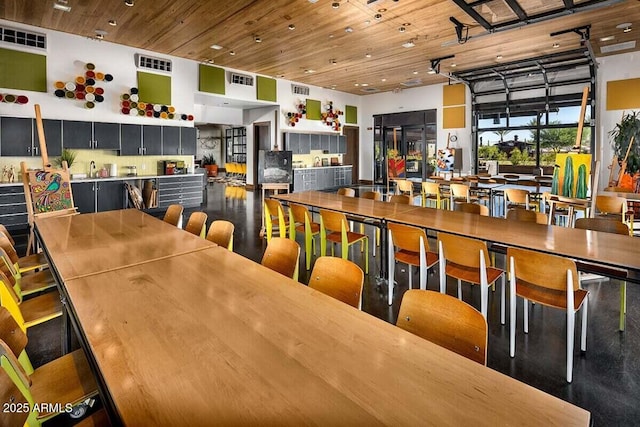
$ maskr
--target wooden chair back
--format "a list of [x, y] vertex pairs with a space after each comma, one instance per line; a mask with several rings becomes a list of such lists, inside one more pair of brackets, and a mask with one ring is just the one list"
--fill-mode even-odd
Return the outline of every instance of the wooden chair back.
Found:
[[632, 189], [624, 187], [617, 187], [613, 186], [611, 187], [607, 187], [603, 190], [609, 192], [622, 192], [624, 193], [633, 192]]
[[487, 354], [488, 328], [486, 320], [480, 312], [468, 304], [454, 297], [437, 292], [425, 290], [408, 290], [403, 296], [396, 325], [407, 331], [476, 362], [486, 365]]
[[227, 248], [229, 251], [233, 251], [233, 242], [234, 224], [228, 221], [224, 220], [217, 220], [213, 221], [206, 236], [206, 239], [217, 244], [219, 246]]
[[459, 183], [453, 183], [449, 185], [450, 189], [451, 195], [454, 199], [465, 198], [468, 202], [469, 198], [469, 193], [470, 189], [468, 185]]
[[[10, 373], [13, 373], [13, 366], [8, 357], [3, 354], [1, 349], [2, 345], [0, 345], [0, 402], [3, 405], [12, 405], [16, 408], [27, 408], [32, 406], [24, 394], [20, 390], [16, 382], [17, 378], [15, 380], [11, 378]], [[30, 413], [29, 411], [7, 410], [3, 410], [0, 414], [0, 425], [5, 426], [20, 426], [27, 425], [26, 421]], [[11, 406], [7, 406], [9, 409]]]
[[579, 289], [579, 278], [575, 262], [568, 258], [524, 249], [509, 247], [507, 250], [507, 266], [509, 275], [513, 274], [510, 261], [513, 257], [514, 262], [515, 274], [516, 279], [544, 288], [556, 291], [567, 292], [567, 271], [571, 271], [573, 279], [573, 291]]
[[439, 183], [435, 182], [422, 182], [421, 184], [422, 192], [423, 194], [428, 195], [438, 195], [440, 192], [440, 188]]
[[595, 203], [596, 210], [603, 214], [619, 214], [622, 216], [626, 212], [627, 208], [627, 202], [625, 198], [621, 197], [612, 196], [606, 195], [597, 195]]
[[364, 278], [364, 274], [361, 268], [351, 261], [336, 257], [323, 256], [317, 259], [311, 274], [308, 285], [310, 287], [356, 308], [361, 309], [361, 300]]
[[411, 197], [408, 196], [403, 194], [395, 194], [397, 195], [392, 195], [389, 200], [389, 203], [405, 204], [410, 205], [411, 203]]
[[360, 196], [360, 198], [373, 200], [377, 201], [381, 201], [382, 199], [382, 194], [378, 191], [369, 191], [362, 193]]
[[261, 262], [262, 265], [287, 277], [297, 280], [299, 256], [300, 252], [300, 246], [295, 241], [286, 238], [274, 237], [269, 241]]
[[5, 274], [0, 271], [0, 306], [6, 308], [18, 324], [22, 330], [26, 332], [25, 321], [19, 306], [20, 299], [12, 287], [9, 280]]
[[207, 214], [204, 212], [197, 211], [190, 214], [189, 218], [184, 230], [190, 233], [204, 238], [206, 234], [206, 228]]
[[529, 191], [522, 189], [515, 189], [511, 188], [504, 191], [504, 195], [507, 202], [518, 204], [522, 204], [523, 205], [528, 204], [529, 200]]
[[340, 195], [350, 197], [355, 197], [355, 190], [351, 188], [340, 188], [339, 190], [338, 188], [337, 194]]
[[342, 233], [343, 225], [347, 231], [349, 228], [348, 223], [345, 214], [333, 211], [320, 209], [319, 212], [321, 217], [322, 223], [325, 229], [331, 232], [335, 232]]
[[574, 228], [604, 232], [625, 235], [629, 235], [629, 227], [621, 221], [608, 218], [579, 218], [575, 220]]
[[[518, 221], [525, 222], [531, 222], [538, 223], [538, 212], [533, 211], [520, 208], [512, 208], [507, 211], [506, 218], [508, 220]], [[546, 214], [540, 214], [544, 216], [544, 224], [547, 224], [546, 218]]]
[[480, 268], [480, 263], [479, 254], [481, 250], [484, 256], [485, 264], [487, 267], [491, 265], [487, 246], [484, 241], [461, 236], [438, 232], [437, 237], [439, 245], [443, 248], [439, 255], [448, 261], [459, 265], [471, 268]]
[[426, 232], [421, 228], [390, 222], [388, 224], [388, 228], [391, 232], [394, 247], [395, 246], [403, 250], [419, 253], [420, 251], [420, 240], [422, 237], [426, 250], [429, 250], [429, 246]]
[[469, 213], [476, 214], [484, 216], [489, 216], [489, 210], [487, 206], [478, 203], [460, 202], [456, 202], [454, 205], [454, 210]]
[[14, 246], [8, 238], [4, 234], [0, 233], [0, 247], [4, 250], [12, 264], [14, 265], [20, 260]]
[[408, 197], [412, 197], [413, 193], [413, 184], [411, 181], [402, 179], [397, 179], [399, 180], [395, 180], [396, 186], [396, 190], [397, 194], [406, 194], [410, 196]]
[[504, 179], [509, 180], [516, 180], [520, 179], [520, 176], [516, 174], [504, 174], [503, 177]]
[[539, 182], [534, 179], [519, 179], [517, 182], [518, 185], [525, 186], [537, 187], [541, 184]]
[[184, 209], [182, 205], [178, 204], [173, 204], [168, 207], [163, 218], [163, 221], [173, 225], [178, 226], [182, 217], [183, 211]]
[[15, 356], [18, 357], [27, 346], [28, 340], [26, 333], [22, 330], [9, 311], [4, 307], [0, 307], [0, 340], [5, 342], [5, 343]]
[[15, 247], [15, 241], [6, 227], [2, 224], [0, 224], [0, 233], [1, 233], [7, 237], [10, 241], [13, 247], [14, 245]]
[[311, 223], [311, 216], [307, 207], [296, 203], [289, 203], [290, 221], [294, 223], [301, 224], [305, 225], [307, 217], [309, 219], [309, 223]]

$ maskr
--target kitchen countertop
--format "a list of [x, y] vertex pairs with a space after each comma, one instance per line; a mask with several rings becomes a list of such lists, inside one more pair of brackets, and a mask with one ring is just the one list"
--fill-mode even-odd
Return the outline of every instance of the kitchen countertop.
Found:
[[[118, 181], [141, 180], [159, 178], [172, 178], [192, 176], [203, 176], [204, 173], [194, 172], [196, 173], [190, 174], [164, 175], [153, 174], [132, 176], [120, 175], [116, 177], [96, 178], [92, 178], [72, 179], [71, 182], [74, 183], [94, 182], [101, 181]], [[24, 186], [21, 180], [11, 183], [0, 183], [0, 187], [19, 186]]]
[[336, 166], [322, 166], [304, 167], [300, 167], [298, 168], [294, 167], [293, 169], [294, 171], [299, 170], [319, 169], [331, 168], [348, 167], [352, 167], [352, 165], [340, 165]]

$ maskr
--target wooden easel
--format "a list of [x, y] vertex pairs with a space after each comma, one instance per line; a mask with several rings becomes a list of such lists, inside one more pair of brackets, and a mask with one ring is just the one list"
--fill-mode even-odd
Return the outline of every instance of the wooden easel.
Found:
[[49, 161], [40, 108], [37, 103], [35, 107], [36, 122], [43, 165], [42, 170], [29, 170], [25, 162], [21, 162], [21, 170], [30, 230], [27, 251], [28, 255], [35, 249], [34, 228], [35, 219], [39, 217], [60, 216], [78, 214], [74, 205], [69, 172], [66, 160], [62, 165], [62, 169], [56, 169], [52, 167]]

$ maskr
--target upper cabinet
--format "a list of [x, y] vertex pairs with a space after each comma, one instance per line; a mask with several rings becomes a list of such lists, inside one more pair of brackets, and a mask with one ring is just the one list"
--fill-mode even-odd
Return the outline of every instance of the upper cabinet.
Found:
[[177, 127], [169, 126], [162, 126], [162, 151], [163, 155], [176, 155], [180, 154], [180, 148], [181, 128]]
[[285, 148], [295, 154], [309, 154], [313, 150], [321, 150], [330, 154], [346, 153], [346, 136], [335, 134], [311, 134], [295, 132], [284, 132]]
[[69, 121], [65, 120], [62, 124], [62, 128], [63, 144], [64, 148], [79, 149], [93, 149], [93, 139], [92, 122], [76, 121]]
[[196, 155], [197, 141], [197, 129], [194, 127], [180, 127], [181, 143], [181, 155]]
[[120, 155], [142, 155], [142, 126], [134, 124], [121, 124], [121, 146]]
[[[0, 155], [7, 156], [28, 157], [41, 155], [40, 151], [39, 138], [36, 129], [35, 120], [28, 118], [1, 117], [0, 120]], [[61, 121], [44, 119], [43, 126], [47, 150], [49, 156], [59, 156], [61, 153]]]
[[142, 146], [142, 154], [147, 155], [162, 155], [162, 126], [143, 125]]
[[120, 123], [111, 123], [93, 122], [93, 148], [105, 150], [120, 150]]

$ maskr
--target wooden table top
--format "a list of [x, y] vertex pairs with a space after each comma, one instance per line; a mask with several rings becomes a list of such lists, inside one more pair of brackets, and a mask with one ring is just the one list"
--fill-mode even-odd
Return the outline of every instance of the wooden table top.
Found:
[[65, 282], [70, 302], [124, 425], [184, 425], [376, 425], [589, 425], [589, 412], [462, 357], [221, 248], [202, 250]]
[[46, 250], [61, 279], [66, 280], [151, 260], [208, 248], [212, 243], [177, 228], [163, 221], [135, 209], [126, 209], [89, 214], [35, 219], [38, 236], [46, 243]]
[[551, 226], [508, 220], [496, 217], [488, 217], [461, 212], [429, 208], [416, 207], [413, 210], [389, 216], [385, 220], [476, 238], [484, 241], [560, 255], [588, 262], [596, 262], [604, 265], [640, 271], [640, 246], [634, 238], [629, 236], [556, 226]]
[[297, 203], [318, 208], [332, 210], [347, 214], [360, 216], [368, 218], [381, 220], [389, 216], [414, 209], [417, 206], [377, 201], [355, 197], [351, 197], [343, 196], [331, 193], [316, 191], [309, 191], [305, 192], [274, 195], [270, 197], [280, 200]]

